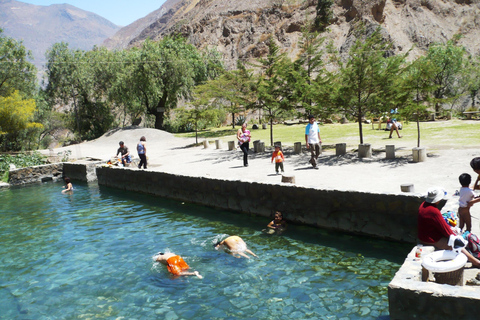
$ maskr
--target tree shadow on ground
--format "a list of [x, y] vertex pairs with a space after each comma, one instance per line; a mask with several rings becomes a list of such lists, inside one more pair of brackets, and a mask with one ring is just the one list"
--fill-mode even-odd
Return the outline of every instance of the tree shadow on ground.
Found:
[[[373, 149], [371, 158], [359, 158], [356, 150], [352, 150], [343, 155], [330, 155], [321, 154], [317, 160], [318, 167], [325, 166], [333, 166], [358, 165], [372, 163], [380, 163], [383, 167], [392, 168], [401, 167], [413, 163], [413, 158], [412, 154], [399, 156], [398, 155], [393, 159], [386, 159], [386, 154], [384, 149]], [[300, 154], [295, 153], [293, 147], [283, 147], [282, 150], [285, 156], [287, 164], [295, 170], [305, 170], [313, 168], [309, 162], [310, 158], [310, 151], [303, 149]], [[208, 158], [204, 158], [195, 162], [211, 161], [215, 164], [232, 161], [243, 161], [243, 153], [238, 149], [228, 151], [223, 149], [220, 154], [212, 155]], [[261, 159], [270, 160], [274, 147], [266, 147], [264, 152], [255, 153], [251, 148], [248, 155], [249, 160]], [[426, 158], [434, 158], [439, 157], [439, 155], [428, 153]], [[394, 151], [406, 151], [405, 147], [399, 147]], [[236, 166], [231, 168], [238, 168]]]

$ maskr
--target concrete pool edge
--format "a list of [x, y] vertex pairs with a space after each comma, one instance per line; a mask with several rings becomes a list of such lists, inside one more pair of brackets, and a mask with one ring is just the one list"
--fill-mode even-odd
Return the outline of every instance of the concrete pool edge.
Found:
[[[415, 259], [416, 246], [408, 255], [400, 269], [397, 272], [388, 287], [389, 312], [392, 319], [477, 319], [480, 311], [480, 287], [476, 286], [455, 286], [430, 282], [422, 282], [421, 277], [422, 269], [421, 260]], [[478, 269], [465, 269], [474, 276]], [[424, 253], [433, 252], [433, 247], [429, 247], [429, 251]]]

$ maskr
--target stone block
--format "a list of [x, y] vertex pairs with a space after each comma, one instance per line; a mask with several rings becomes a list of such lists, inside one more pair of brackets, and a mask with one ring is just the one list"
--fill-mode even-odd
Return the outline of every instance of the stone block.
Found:
[[413, 162], [417, 163], [418, 162], [424, 162], [426, 159], [426, 148], [422, 147], [416, 147], [412, 149], [413, 161]]
[[372, 148], [370, 144], [359, 144], [358, 153], [358, 157], [361, 158], [371, 158], [372, 156]]
[[302, 150], [302, 146], [301, 142], [295, 142], [294, 145], [294, 153], [296, 154], [300, 154]]
[[337, 143], [336, 146], [336, 156], [338, 156], [345, 155], [346, 153], [346, 143]]
[[393, 145], [386, 145], [386, 159], [395, 159], [395, 146]]

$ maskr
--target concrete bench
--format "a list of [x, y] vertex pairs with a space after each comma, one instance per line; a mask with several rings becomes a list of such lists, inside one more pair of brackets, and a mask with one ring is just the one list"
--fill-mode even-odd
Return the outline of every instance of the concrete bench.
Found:
[[467, 118], [467, 120], [471, 120], [474, 114], [475, 115], [480, 113], [480, 111], [467, 111], [462, 113], [465, 114]]
[[385, 124], [386, 126], [386, 122], [382, 122], [381, 118], [377, 119], [376, 118], [372, 118], [371, 121], [372, 126], [372, 130], [375, 129], [375, 124], [378, 124], [378, 128], [376, 129], [381, 130], [382, 128], [382, 124]]

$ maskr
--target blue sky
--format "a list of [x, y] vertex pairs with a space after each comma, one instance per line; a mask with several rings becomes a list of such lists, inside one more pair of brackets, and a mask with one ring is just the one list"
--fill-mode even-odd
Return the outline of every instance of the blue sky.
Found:
[[138, 19], [143, 17], [161, 7], [165, 0], [18, 0], [21, 2], [37, 5], [47, 6], [53, 4], [60, 4], [67, 3], [83, 10], [95, 13], [107, 19], [113, 23], [120, 26], [125, 26], [133, 22]]

